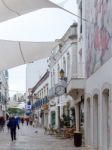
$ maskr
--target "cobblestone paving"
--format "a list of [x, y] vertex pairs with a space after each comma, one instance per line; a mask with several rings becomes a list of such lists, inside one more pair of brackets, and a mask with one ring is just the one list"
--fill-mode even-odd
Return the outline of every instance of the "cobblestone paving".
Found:
[[25, 126], [21, 126], [19, 130], [17, 130], [17, 140], [12, 142], [10, 136], [10, 132], [9, 134], [6, 128], [3, 133], [3, 131], [0, 132], [0, 150], [85, 150], [82, 148], [75, 148], [73, 143], [73, 139], [60, 139], [50, 135], [44, 135], [43, 131], [42, 129], [38, 129], [38, 133], [35, 133], [36, 129], [30, 126], [29, 126], [23, 125]]

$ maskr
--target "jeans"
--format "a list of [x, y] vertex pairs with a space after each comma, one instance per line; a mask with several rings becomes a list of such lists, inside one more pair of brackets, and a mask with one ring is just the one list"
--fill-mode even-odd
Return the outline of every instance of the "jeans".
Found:
[[16, 140], [16, 129], [11, 129], [10, 132], [11, 133], [11, 137], [12, 141], [15, 140]]

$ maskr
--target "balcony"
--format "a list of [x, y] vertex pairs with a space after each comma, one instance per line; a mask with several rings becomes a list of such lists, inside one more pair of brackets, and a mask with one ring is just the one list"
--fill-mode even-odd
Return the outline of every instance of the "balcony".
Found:
[[85, 84], [86, 80], [83, 78], [76, 78], [72, 77], [71, 79], [67, 84], [67, 94], [73, 97], [77, 97], [77, 92], [83, 93], [81, 92], [83, 92], [85, 88]]
[[74, 66], [74, 65], [71, 67], [70, 72], [68, 75], [67, 90], [67, 94], [75, 98], [76, 98], [77, 94], [78, 93], [82, 93], [82, 91], [84, 91], [86, 79], [85, 80], [84, 69], [84, 63], [77, 63], [77, 68], [72, 67]]

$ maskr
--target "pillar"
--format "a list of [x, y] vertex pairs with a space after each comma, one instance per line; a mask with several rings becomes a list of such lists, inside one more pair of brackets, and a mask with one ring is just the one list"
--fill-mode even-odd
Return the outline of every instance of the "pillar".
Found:
[[72, 45], [72, 50], [73, 48], [72, 53], [72, 68], [71, 71], [72, 69], [71, 75], [72, 73], [73, 77], [77, 77], [77, 46], [76, 45]]
[[63, 106], [60, 106], [60, 117], [64, 116], [63, 115]]
[[56, 113], [55, 116], [56, 114], [55, 120], [56, 118], [55, 123], [55, 127], [58, 128], [59, 126], [59, 115], [58, 110], [58, 106], [56, 106], [56, 110], [55, 113]]
[[76, 132], [79, 132], [80, 128], [80, 112], [79, 103], [75, 105], [75, 111], [76, 123]]

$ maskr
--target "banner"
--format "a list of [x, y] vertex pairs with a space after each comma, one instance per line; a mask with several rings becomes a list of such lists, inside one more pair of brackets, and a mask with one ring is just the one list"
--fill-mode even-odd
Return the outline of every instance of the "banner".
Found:
[[32, 109], [32, 105], [30, 105], [26, 104], [25, 107], [25, 109], [30, 110]]

